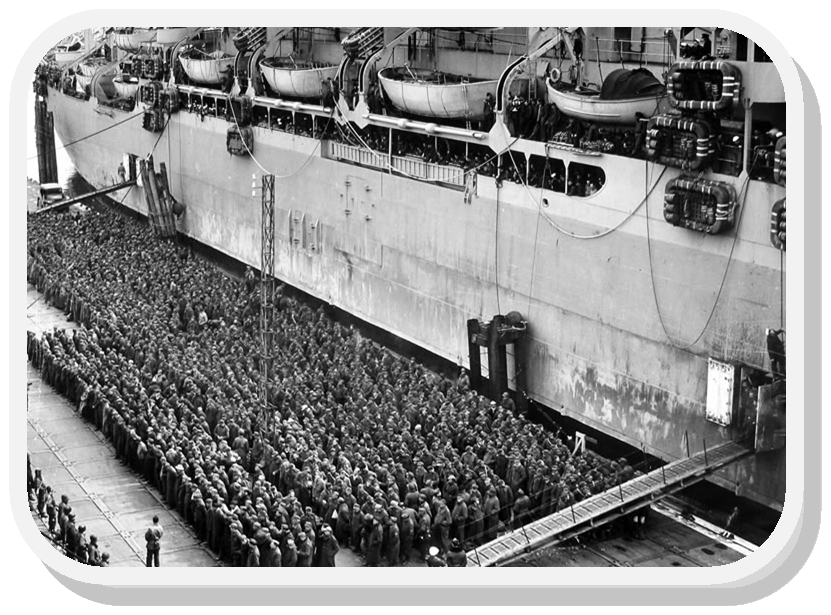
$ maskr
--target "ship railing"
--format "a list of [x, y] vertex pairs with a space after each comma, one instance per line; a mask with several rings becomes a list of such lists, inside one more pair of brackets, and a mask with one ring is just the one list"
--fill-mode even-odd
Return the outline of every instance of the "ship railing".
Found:
[[466, 173], [464, 169], [458, 166], [430, 163], [418, 158], [410, 156], [393, 156], [365, 148], [332, 141], [328, 151], [331, 158], [368, 167], [400, 174], [406, 177], [445, 184], [464, 188], [466, 184]]
[[351, 162], [359, 165], [383, 170], [387, 170], [390, 165], [390, 158], [388, 154], [372, 151], [362, 147], [358, 147], [336, 142], [331, 142], [329, 151], [332, 158], [347, 162]]
[[586, 55], [586, 60], [593, 62], [620, 62], [621, 58], [628, 62], [632, 62], [634, 58], [643, 62], [647, 65], [651, 63], [657, 65], [664, 64], [669, 53], [669, 41], [664, 37], [624, 38], [606, 38], [598, 37], [587, 42], [588, 49]]

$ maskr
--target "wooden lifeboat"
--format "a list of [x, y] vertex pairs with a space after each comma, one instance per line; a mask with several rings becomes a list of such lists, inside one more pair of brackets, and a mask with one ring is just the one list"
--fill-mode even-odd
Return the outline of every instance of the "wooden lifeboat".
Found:
[[184, 53], [179, 56], [179, 60], [188, 77], [194, 82], [206, 84], [218, 84], [222, 82], [223, 72], [228, 67], [233, 65], [236, 58], [221, 51], [215, 51], [211, 53], [206, 53], [194, 48]]
[[307, 61], [297, 61], [290, 58], [269, 58], [260, 62], [260, 69], [270, 88], [282, 96], [298, 98], [320, 98], [322, 94], [321, 82], [336, 76], [338, 66], [323, 64]]
[[61, 66], [74, 62], [81, 58], [86, 53], [85, 50], [83, 40], [79, 34], [74, 34], [65, 38], [53, 48], [53, 61], [57, 64]]
[[138, 51], [143, 44], [152, 42], [156, 39], [157, 31], [144, 29], [129, 29], [132, 31], [126, 32], [117, 32], [113, 34], [113, 44], [123, 50], [128, 51]]
[[75, 74], [75, 84], [76, 90], [80, 93], [84, 94], [88, 93], [87, 89], [90, 84], [92, 80], [92, 77], [81, 74]]
[[392, 67], [381, 70], [378, 75], [380, 84], [393, 105], [402, 111], [419, 116], [452, 119], [482, 120], [485, 116], [485, 99], [487, 94], [495, 95], [498, 80], [479, 80], [435, 71], [415, 70], [404, 67]]
[[570, 85], [549, 77], [546, 81], [547, 87], [548, 101], [555, 104], [564, 115], [586, 121], [616, 124], [634, 124], [639, 117], [649, 118], [657, 113], [662, 102], [666, 97], [666, 93], [661, 83], [648, 71], [639, 69], [635, 70], [617, 69], [606, 78], [600, 90], [590, 89], [579, 90]]
[[119, 97], [124, 98], [135, 98], [139, 85], [139, 79], [128, 75], [123, 75], [120, 77], [115, 77], [113, 80], [113, 84]]

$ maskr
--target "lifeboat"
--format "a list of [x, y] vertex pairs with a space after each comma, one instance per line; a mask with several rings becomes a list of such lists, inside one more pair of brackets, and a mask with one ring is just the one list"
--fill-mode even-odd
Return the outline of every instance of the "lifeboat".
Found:
[[577, 90], [572, 86], [550, 78], [546, 80], [548, 97], [548, 101], [555, 104], [564, 115], [586, 121], [616, 124], [634, 124], [640, 116], [647, 118], [655, 115], [666, 96], [664, 86], [646, 69], [617, 69], [608, 75], [599, 91], [592, 89]]
[[97, 57], [95, 58], [90, 58], [79, 63], [75, 71], [87, 77], [93, 77], [95, 73], [109, 62], [104, 58]]
[[647, 137], [646, 150], [648, 159], [666, 165], [688, 170], [699, 170], [704, 168], [715, 151], [715, 133], [707, 122], [701, 119], [690, 119], [678, 116], [662, 115], [651, 118], [647, 126]]
[[381, 70], [378, 75], [380, 84], [393, 105], [400, 110], [419, 116], [452, 119], [482, 120], [485, 116], [485, 99], [487, 94], [495, 95], [498, 80], [470, 79], [456, 75], [434, 71], [414, 70], [404, 67], [392, 67]]
[[733, 186], [724, 182], [686, 177], [680, 177], [669, 181], [665, 190], [664, 217], [670, 224], [710, 234], [719, 234], [733, 225], [736, 203], [736, 194]]
[[190, 79], [195, 82], [206, 84], [218, 84], [222, 82], [223, 72], [228, 66], [232, 67], [236, 58], [221, 51], [209, 53], [193, 48], [180, 55], [179, 59], [183, 68]]
[[170, 28], [161, 28], [155, 31], [156, 35], [155, 41], [160, 44], [167, 45], [178, 43], [192, 36], [196, 32], [197, 28], [193, 27], [174, 27]]
[[75, 74], [75, 86], [77, 91], [82, 94], [86, 94], [89, 92], [87, 90], [92, 80], [92, 77], [81, 74]]
[[119, 32], [113, 33], [113, 45], [114, 45], [125, 51], [138, 51], [143, 44], [153, 42], [156, 38], [157, 34], [157, 30], [131, 29], [129, 32]]
[[670, 68], [667, 86], [667, 94], [670, 104], [675, 108], [692, 111], [709, 111], [714, 112], [726, 110], [738, 101], [741, 84], [741, 73], [736, 66], [720, 60], [704, 60], [702, 61], [683, 61], [675, 64]]
[[786, 199], [783, 198], [775, 202], [771, 210], [770, 229], [770, 238], [773, 245], [781, 250], [785, 250], [786, 240]]
[[127, 75], [123, 75], [120, 77], [115, 77], [113, 80], [113, 84], [119, 97], [124, 98], [131, 98], [135, 97], [139, 86], [139, 81], [137, 78]]
[[80, 37], [76, 36], [66, 39], [54, 49], [54, 62], [62, 66], [76, 61], [82, 57], [85, 53], [84, 46]]
[[296, 61], [290, 58], [267, 58], [260, 63], [260, 69], [270, 88], [280, 95], [297, 98], [322, 98], [321, 82], [336, 76], [338, 66], [322, 64], [306, 61]]

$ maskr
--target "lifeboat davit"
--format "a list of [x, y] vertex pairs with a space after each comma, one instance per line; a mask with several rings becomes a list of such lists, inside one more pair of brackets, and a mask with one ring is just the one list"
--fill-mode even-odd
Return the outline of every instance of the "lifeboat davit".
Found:
[[139, 82], [138, 78], [126, 75], [124, 75], [113, 79], [113, 84], [119, 97], [124, 98], [135, 98], [139, 86]]
[[131, 32], [117, 33], [113, 33], [113, 44], [123, 50], [128, 51], [138, 51], [143, 44], [152, 42], [156, 39], [157, 31], [153, 30], [141, 30], [137, 29]]
[[320, 98], [322, 94], [321, 82], [335, 77], [339, 66], [323, 64], [307, 61], [299, 61], [288, 58], [268, 58], [259, 63], [260, 69], [270, 88], [282, 96], [301, 98]]
[[400, 110], [420, 116], [450, 119], [482, 120], [485, 116], [485, 98], [488, 93], [495, 96], [497, 80], [479, 80], [435, 71], [415, 70], [404, 67], [392, 67], [381, 70], [378, 75], [381, 86], [393, 105]]
[[546, 82], [549, 103], [554, 103], [564, 115], [586, 121], [616, 124], [634, 124], [639, 116], [649, 118], [656, 114], [666, 95], [663, 85], [646, 69], [617, 69], [608, 75], [599, 91], [594, 89], [577, 90], [571, 85], [548, 78]]
[[192, 49], [178, 56], [185, 72], [192, 81], [205, 84], [218, 84], [222, 82], [223, 74], [227, 67], [233, 66], [236, 57], [217, 50], [211, 53], [206, 53], [196, 49]]

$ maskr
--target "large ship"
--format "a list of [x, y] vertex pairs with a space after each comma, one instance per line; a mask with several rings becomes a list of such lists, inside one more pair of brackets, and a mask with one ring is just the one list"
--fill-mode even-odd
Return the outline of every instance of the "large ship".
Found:
[[[41, 65], [34, 86], [77, 170], [96, 189], [138, 177], [139, 186], [115, 194], [120, 204], [152, 219], [157, 216], [143, 170], [149, 153], [164, 172], [177, 232], [258, 269], [262, 265], [262, 176], [274, 178], [274, 274], [281, 280], [447, 360], [489, 378], [492, 394], [501, 387], [538, 413], [559, 413], [668, 462], [732, 441], [748, 442], [755, 452], [710, 479], [731, 491], [781, 511], [785, 495], [784, 405], [785, 95], [780, 75], [763, 50], [742, 35], [722, 28], [530, 28], [225, 28], [115, 29], [71, 63]], [[524, 335], [498, 362], [480, 361], [481, 341], [500, 324]]]

